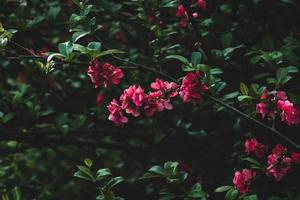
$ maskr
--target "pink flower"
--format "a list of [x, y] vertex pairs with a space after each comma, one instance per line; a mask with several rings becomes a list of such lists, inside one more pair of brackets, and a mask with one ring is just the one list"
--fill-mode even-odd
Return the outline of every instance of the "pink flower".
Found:
[[268, 166], [266, 170], [266, 175], [272, 177], [273, 177], [278, 181], [282, 180], [287, 173], [290, 169], [291, 167], [292, 159], [291, 158], [282, 156], [278, 154], [272, 153], [274, 154], [270, 154], [267, 159], [268, 159]]
[[290, 125], [298, 124], [300, 120], [300, 116], [299, 109], [295, 108], [293, 104], [293, 103], [289, 102], [291, 101], [286, 100], [284, 101], [280, 100], [277, 102], [277, 106], [280, 112], [281, 116], [281, 120], [286, 122], [289, 126]]
[[257, 113], [259, 113], [262, 117], [263, 118], [267, 115], [269, 114], [268, 107], [267, 109], [268, 105], [265, 103], [259, 103], [256, 105], [256, 109]]
[[94, 60], [94, 62], [93, 60], [88, 68], [88, 72], [87, 73], [90, 78], [92, 82], [95, 86], [95, 88], [98, 88], [100, 85], [100, 69], [98, 60]]
[[275, 96], [277, 100], [282, 100], [283, 101], [287, 100], [286, 92], [282, 91], [277, 91], [275, 95]]
[[236, 171], [233, 179], [233, 182], [235, 186], [240, 193], [246, 193], [248, 192], [251, 185], [252, 181], [254, 181], [256, 177], [256, 172], [251, 170], [252, 169], [243, 169], [242, 172], [238, 171]]
[[178, 5], [177, 10], [176, 16], [178, 17], [182, 17], [186, 15], [186, 13], [185, 9], [183, 5]]
[[160, 91], [164, 93], [168, 93], [169, 94], [165, 94], [167, 98], [168, 99], [174, 97], [176, 97], [178, 94], [178, 84], [177, 84], [173, 82], [164, 81], [160, 79], [156, 79], [156, 81], [151, 83], [150, 86], [153, 90]]
[[128, 118], [123, 115], [124, 114], [123, 111], [122, 111], [120, 106], [116, 99], [113, 99], [112, 101], [107, 107], [110, 113], [110, 114], [108, 118], [109, 120], [114, 122], [115, 124], [119, 126], [120, 125], [123, 123], [127, 123], [128, 122]]
[[170, 97], [176, 97], [178, 93], [177, 90], [178, 86], [177, 84], [173, 82], [169, 83], [168, 81], [164, 81], [160, 79], [156, 79], [154, 83], [153, 81], [150, 85], [150, 87], [154, 90], [159, 91], [157, 90], [164, 92], [164, 93], [167, 92], [171, 92], [167, 95]]
[[180, 27], [184, 28], [187, 27], [188, 23], [188, 21], [187, 17], [182, 17], [179, 22]]
[[121, 69], [118, 68], [108, 63], [103, 64], [102, 69], [101, 71], [100, 69], [99, 62], [98, 60], [93, 60], [88, 68], [88, 72], [87, 73], [95, 87], [96, 88], [103, 84], [104, 88], [108, 88], [110, 84], [114, 85], [118, 85], [119, 84], [121, 79], [124, 75]]
[[245, 148], [245, 152], [248, 154], [253, 153], [257, 156], [256, 157], [260, 158], [264, 156], [264, 154], [268, 151], [268, 147], [267, 145], [263, 145], [260, 143], [254, 138], [253, 138], [249, 140], [246, 140], [245, 145], [244, 143]]
[[197, 0], [196, 6], [200, 9], [205, 10], [206, 8], [207, 3], [206, 0]]
[[181, 28], [182, 27], [183, 28], [187, 26], [188, 22], [188, 16], [186, 11], [183, 5], [178, 5], [177, 10], [176, 16], [180, 18], [179, 24]]
[[200, 72], [190, 72], [183, 78], [179, 93], [182, 98], [184, 102], [190, 102], [194, 104], [197, 103], [201, 103], [203, 98], [202, 95], [202, 93], [207, 91], [208, 89], [208, 87], [204, 84], [200, 82], [201, 74]]
[[294, 162], [298, 164], [300, 164], [300, 153], [298, 152], [292, 152], [291, 155], [291, 157], [293, 161]]
[[96, 96], [96, 101], [97, 105], [101, 105], [103, 103], [104, 97], [103, 93], [98, 93], [97, 98]]
[[269, 97], [269, 91], [266, 89], [265, 89], [262, 94], [260, 98], [261, 99], [268, 99]]
[[131, 85], [130, 87], [124, 90], [122, 96], [121, 94], [120, 99], [122, 102], [122, 109], [125, 109], [126, 113], [131, 114], [136, 117], [140, 115], [140, 109], [144, 103], [145, 97], [144, 91], [140, 86], [136, 88], [136, 86], [135, 85]]
[[162, 96], [162, 92], [161, 91], [158, 91], [154, 92], [150, 92], [147, 96], [146, 94], [144, 110], [146, 115], [147, 116], [149, 117], [153, 115], [157, 112], [162, 111], [164, 108], [164, 106], [159, 103], [159, 99], [160, 100]]
[[[156, 79], [156, 81], [151, 83], [150, 86], [156, 93], [152, 93], [149, 94], [148, 100], [152, 100], [148, 102], [153, 102], [154, 99], [153, 98], [155, 95], [155, 102], [157, 105], [158, 111], [161, 111], [165, 109], [169, 110], [173, 109], [173, 105], [170, 103], [170, 99], [176, 97], [178, 94], [178, 84], [177, 84], [173, 82], [164, 81], [160, 79]], [[159, 93], [156, 92], [161, 92]]]
[[287, 149], [280, 144], [275, 144], [277, 145], [273, 148], [272, 153], [275, 154], [282, 156], [286, 154], [287, 153]]
[[109, 84], [118, 85], [120, 83], [121, 79], [124, 75], [121, 69], [118, 68], [108, 63], [106, 63], [102, 65], [103, 71], [103, 84], [105, 88], [108, 88]]

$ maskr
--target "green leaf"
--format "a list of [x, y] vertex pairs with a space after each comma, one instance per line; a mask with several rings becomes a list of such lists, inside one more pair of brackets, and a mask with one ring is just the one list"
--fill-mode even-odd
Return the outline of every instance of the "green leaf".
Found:
[[245, 83], [241, 82], [240, 85], [240, 90], [243, 95], [248, 96], [249, 89], [248, 88]]
[[256, 195], [248, 195], [250, 196], [246, 196], [242, 199], [245, 200], [258, 200], [258, 196]]
[[13, 192], [14, 200], [21, 200], [22, 199], [21, 194], [20, 188], [18, 187], [14, 187]]
[[78, 165], [77, 168], [84, 174], [88, 177], [94, 182], [95, 180], [95, 178], [94, 178], [90, 169], [84, 166], [82, 166]]
[[276, 73], [277, 84], [279, 84], [279, 85], [284, 83], [284, 79], [285, 81], [288, 75], [288, 71], [287, 68], [279, 68]]
[[238, 190], [234, 189], [231, 193], [229, 197], [229, 200], [236, 200], [238, 196], [239, 193]]
[[241, 159], [243, 161], [247, 161], [255, 165], [255, 166], [262, 167], [262, 164], [260, 163], [256, 160], [250, 157], [246, 157]]
[[230, 200], [230, 198], [231, 194], [234, 190], [233, 186], [230, 190], [228, 190], [225, 196], [225, 198], [226, 200]]
[[12, 112], [11, 112], [7, 114], [2, 118], [2, 122], [5, 123], [10, 122], [8, 121], [12, 120], [12, 118], [16, 115]]
[[297, 67], [293, 66], [288, 66], [287, 69], [288, 73], [298, 73], [299, 71]]
[[65, 56], [59, 53], [50, 53], [47, 58], [47, 62], [50, 62], [53, 58], [57, 58], [61, 59], [65, 58]]
[[152, 173], [159, 174], [157, 175], [165, 176], [165, 170], [160, 166], [156, 165], [156, 166], [151, 167], [148, 171]]
[[203, 190], [202, 192], [202, 185], [201, 187], [200, 183], [197, 183], [193, 185], [192, 189], [188, 192], [187, 196], [190, 198], [194, 198], [196, 199], [201, 198], [206, 196], [206, 194]]
[[70, 54], [71, 54], [73, 50], [73, 46], [71, 42], [67, 42], [63, 43], [60, 43], [58, 47], [59, 53], [63, 55], [68, 59], [70, 58]]
[[253, 98], [251, 96], [243, 95], [239, 96], [238, 97], [238, 101], [250, 100]]
[[93, 59], [108, 55], [115, 54], [122, 54], [125, 52], [115, 49], [112, 49], [108, 50], [100, 52], [93, 54], [92, 53], [92, 58], [95, 58]]
[[193, 66], [197, 66], [196, 65], [201, 63], [202, 55], [200, 52], [193, 52], [191, 56], [191, 62]]
[[234, 92], [224, 95], [222, 99], [224, 100], [228, 100], [234, 98], [235, 98], [241, 93], [237, 92]]
[[78, 171], [74, 173], [74, 176], [85, 180], [91, 181], [91, 178], [87, 175], [81, 171]]
[[80, 31], [73, 33], [72, 38], [72, 42], [74, 42], [74, 43], [81, 38], [89, 34], [91, 32], [87, 31]]
[[84, 162], [86, 166], [90, 168], [91, 167], [93, 163], [91, 159], [87, 158], [83, 160], [85, 161]]
[[185, 57], [184, 57], [180, 55], [171, 55], [164, 58], [167, 59], [174, 59], [179, 61], [183, 64], [187, 64], [188, 66], [189, 62]]
[[229, 190], [233, 188], [233, 186], [222, 186], [220, 187], [215, 189], [215, 192], [219, 193], [220, 192], [224, 192]]
[[88, 44], [88, 48], [92, 50], [100, 51], [101, 50], [101, 46], [102, 46], [100, 42], [91, 42]]
[[0, 33], [3, 33], [5, 30], [1, 22], [0, 23]]
[[96, 173], [97, 180], [98, 179], [99, 179], [103, 177], [109, 176], [113, 175], [112, 174], [109, 168], [101, 168], [103, 169], [99, 169]]
[[139, 180], [149, 179], [158, 178], [163, 178], [163, 176], [157, 174], [151, 173], [146, 173], [141, 177], [140, 176]]
[[117, 177], [115, 177], [110, 180], [105, 186], [105, 188], [107, 188], [111, 189], [117, 185], [124, 181], [124, 178], [119, 176]]

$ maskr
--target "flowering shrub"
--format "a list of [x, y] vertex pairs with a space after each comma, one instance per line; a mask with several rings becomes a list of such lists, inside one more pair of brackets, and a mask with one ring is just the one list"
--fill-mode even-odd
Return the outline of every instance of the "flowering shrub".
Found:
[[299, 77], [300, 51], [300, 5], [298, 1], [289, 0], [267, 1], [258, 0], [240, 1], [192, 0], [149, 0], [145, 1], [125, 0], [100, 1], [84, 0], [18, 1], [4, 0], [0, 7], [0, 91], [2, 98], [0, 102], [0, 195], [2, 200], [16, 199], [88, 199], [109, 200], [133, 199], [188, 200], [224, 199], [229, 200], [296, 200], [300, 198], [300, 137], [299, 133], [300, 113]]

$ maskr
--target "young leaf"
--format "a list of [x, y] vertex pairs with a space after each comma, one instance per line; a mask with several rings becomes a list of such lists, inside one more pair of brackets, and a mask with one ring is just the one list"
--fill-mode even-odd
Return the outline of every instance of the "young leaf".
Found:
[[246, 83], [241, 82], [240, 85], [240, 89], [241, 93], [245, 96], [248, 96], [249, 89], [248, 88], [245, 84]]
[[72, 38], [72, 42], [74, 42], [74, 43], [81, 38], [89, 34], [91, 32], [87, 31], [81, 31], [73, 33]]
[[90, 168], [91, 167], [93, 163], [91, 159], [87, 158], [84, 160], [85, 165]]
[[165, 170], [160, 166], [156, 165], [156, 166], [151, 167], [148, 171], [162, 176], [165, 176]]
[[188, 66], [189, 62], [189, 61], [184, 57], [180, 55], [171, 55], [164, 58], [167, 59], [175, 59], [179, 61], [183, 64], [187, 64]]
[[191, 62], [193, 66], [197, 66], [196, 65], [201, 63], [202, 55], [200, 52], [193, 52], [191, 56]]
[[229, 190], [233, 188], [233, 186], [222, 186], [220, 187], [215, 189], [215, 192], [219, 193], [220, 192], [224, 192]]
[[70, 58], [70, 54], [71, 54], [73, 50], [73, 46], [71, 42], [67, 42], [63, 43], [60, 43], [58, 47], [59, 53], [65, 56], [67, 59]]
[[99, 169], [96, 173], [96, 175], [97, 179], [107, 176], [111, 176], [112, 175], [110, 169], [108, 168], [101, 168], [103, 169]]
[[94, 53], [92, 54], [92, 58], [95, 58], [93, 59], [98, 58], [106, 55], [117, 54], [121, 54], [125, 52], [115, 49], [109, 49], [111, 50], [101, 51], [103, 52]]

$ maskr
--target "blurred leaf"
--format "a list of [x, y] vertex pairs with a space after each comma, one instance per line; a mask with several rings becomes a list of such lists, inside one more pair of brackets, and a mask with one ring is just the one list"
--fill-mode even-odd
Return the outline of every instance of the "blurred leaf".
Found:
[[164, 58], [167, 59], [175, 59], [179, 61], [183, 64], [187, 64], [188, 66], [189, 62], [185, 57], [178, 55], [171, 55]]
[[219, 193], [220, 192], [224, 192], [229, 190], [233, 188], [232, 186], [222, 186], [220, 187], [216, 189], [215, 188], [215, 192]]
[[193, 66], [197, 66], [196, 65], [201, 63], [202, 55], [200, 52], [193, 52], [191, 56], [191, 62]]
[[72, 42], [75, 42], [81, 38], [89, 34], [91, 32], [87, 31], [81, 31], [73, 33], [72, 38]]

